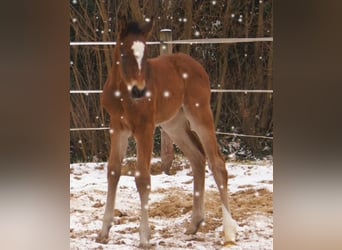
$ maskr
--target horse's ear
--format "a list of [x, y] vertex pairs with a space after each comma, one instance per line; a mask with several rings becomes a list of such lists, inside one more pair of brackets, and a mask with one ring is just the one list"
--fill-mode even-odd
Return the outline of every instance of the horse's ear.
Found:
[[150, 36], [151, 35], [154, 24], [154, 20], [152, 16], [149, 21], [147, 21], [142, 25], [141, 29], [146, 39], [148, 39]]

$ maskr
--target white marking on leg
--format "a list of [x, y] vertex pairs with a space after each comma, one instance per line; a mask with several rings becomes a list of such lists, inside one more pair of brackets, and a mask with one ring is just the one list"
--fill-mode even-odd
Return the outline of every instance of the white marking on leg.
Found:
[[138, 67], [140, 71], [141, 69], [141, 65], [142, 59], [144, 55], [145, 44], [143, 42], [139, 41], [134, 41], [132, 46], [131, 48], [133, 51], [133, 53], [137, 61]]
[[222, 203], [223, 222], [224, 236], [226, 242], [235, 242], [236, 238], [236, 234], [238, 229], [238, 225], [237, 223], [232, 217], [230, 213]]

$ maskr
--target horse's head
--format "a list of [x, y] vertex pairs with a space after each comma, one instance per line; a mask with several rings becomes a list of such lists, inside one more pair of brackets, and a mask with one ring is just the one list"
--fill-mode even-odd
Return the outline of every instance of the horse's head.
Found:
[[117, 45], [120, 51], [120, 55], [121, 73], [125, 83], [133, 98], [139, 98], [145, 96], [146, 88], [146, 75], [147, 53], [146, 42], [151, 32], [153, 25], [153, 21], [147, 22], [143, 24], [139, 24], [135, 22], [126, 23], [123, 19], [120, 24], [119, 31], [120, 29], [119, 41]]

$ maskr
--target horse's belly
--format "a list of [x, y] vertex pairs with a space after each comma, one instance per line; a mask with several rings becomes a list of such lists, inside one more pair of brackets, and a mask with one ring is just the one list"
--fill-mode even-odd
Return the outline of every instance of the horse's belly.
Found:
[[182, 104], [183, 103], [175, 103], [172, 105], [161, 105], [158, 107], [157, 105], [156, 120], [156, 124], [158, 125], [162, 123], [166, 122], [170, 120], [174, 117], [175, 117], [178, 112], [180, 111]]

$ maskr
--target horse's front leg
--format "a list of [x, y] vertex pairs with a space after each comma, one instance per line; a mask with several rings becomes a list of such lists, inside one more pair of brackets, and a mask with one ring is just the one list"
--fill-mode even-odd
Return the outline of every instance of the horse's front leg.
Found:
[[149, 195], [151, 187], [150, 168], [150, 164], [153, 147], [153, 139], [154, 127], [150, 126], [152, 127], [144, 128], [134, 134], [137, 144], [137, 165], [135, 175], [135, 179], [141, 202], [141, 210], [140, 235], [140, 247], [145, 248], [149, 248], [150, 230], [148, 220], [148, 203]]
[[115, 130], [111, 135], [111, 145], [109, 161], [108, 160], [107, 174], [108, 188], [106, 205], [103, 220], [102, 229], [96, 239], [96, 242], [107, 244], [108, 240], [108, 234], [113, 222], [113, 215], [117, 185], [121, 175], [121, 164], [127, 148], [128, 140], [129, 133]]

